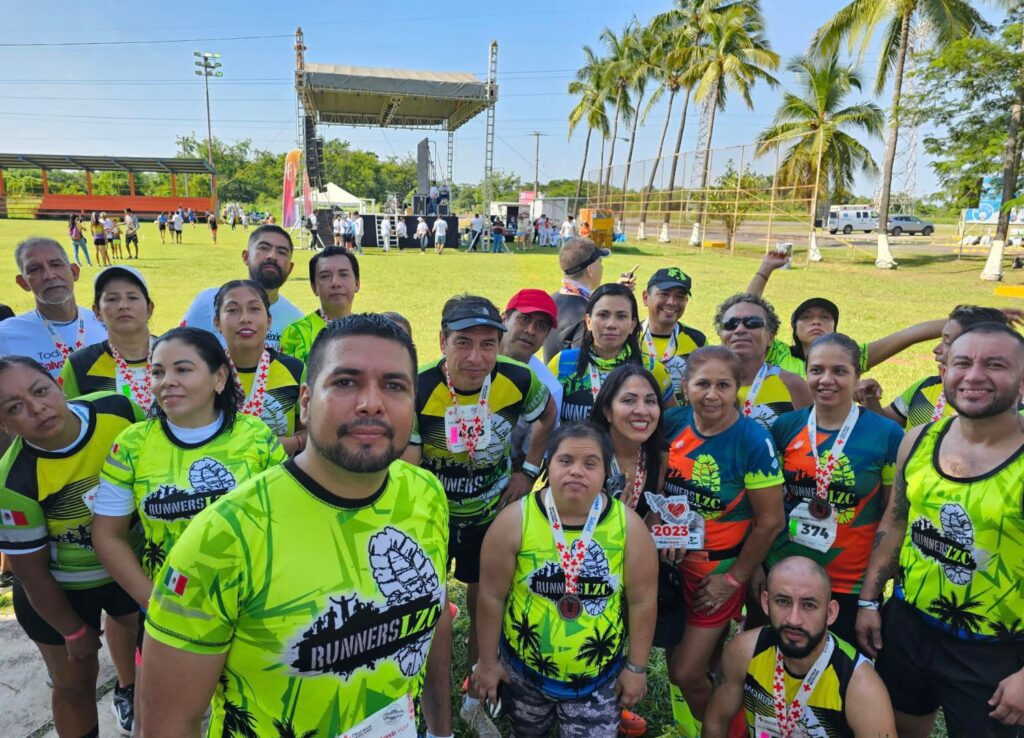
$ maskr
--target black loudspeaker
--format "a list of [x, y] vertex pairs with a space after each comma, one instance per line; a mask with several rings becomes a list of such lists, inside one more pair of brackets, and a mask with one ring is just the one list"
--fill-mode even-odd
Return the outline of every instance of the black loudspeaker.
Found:
[[426, 214], [427, 200], [427, 196], [418, 194], [413, 196], [413, 213], [417, 215], [422, 215]]
[[317, 219], [317, 233], [320, 242], [315, 244], [317, 247], [324, 246], [324, 247], [333, 245], [333, 210], [323, 208], [315, 210]]

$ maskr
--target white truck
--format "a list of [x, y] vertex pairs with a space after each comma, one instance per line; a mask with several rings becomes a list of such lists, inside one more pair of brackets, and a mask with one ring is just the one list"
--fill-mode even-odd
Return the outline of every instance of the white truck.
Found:
[[827, 230], [832, 234], [840, 232], [847, 236], [857, 229], [866, 233], [879, 229], [879, 216], [870, 204], [862, 204], [858, 205], [831, 205], [827, 221]]

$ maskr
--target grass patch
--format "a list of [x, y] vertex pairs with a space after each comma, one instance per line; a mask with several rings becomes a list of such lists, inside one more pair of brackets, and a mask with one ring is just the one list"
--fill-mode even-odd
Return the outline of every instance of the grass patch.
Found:
[[0, 592], [0, 616], [13, 616], [14, 612], [13, 607], [13, 593], [9, 590], [4, 592]]

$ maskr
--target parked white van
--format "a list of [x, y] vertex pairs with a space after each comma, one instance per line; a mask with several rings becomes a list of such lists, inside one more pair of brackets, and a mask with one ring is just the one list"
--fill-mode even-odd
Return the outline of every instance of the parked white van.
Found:
[[860, 230], [867, 234], [879, 227], [879, 214], [869, 205], [863, 204], [861, 205], [834, 205], [830, 207], [827, 223], [827, 228], [830, 233], [834, 234], [840, 231], [847, 236], [855, 230]]

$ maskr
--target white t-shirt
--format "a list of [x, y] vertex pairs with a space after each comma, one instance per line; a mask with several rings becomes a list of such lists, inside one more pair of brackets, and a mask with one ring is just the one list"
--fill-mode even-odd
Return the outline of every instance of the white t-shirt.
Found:
[[[184, 325], [200, 328], [217, 335], [223, 345], [227, 345], [225, 340], [216, 329], [213, 322], [214, 312], [214, 299], [219, 288], [213, 287], [200, 292], [188, 309], [183, 319]], [[281, 334], [288, 325], [304, 317], [303, 312], [280, 294], [278, 300], [270, 305], [271, 326], [267, 336], [266, 345], [275, 349], [279, 348]]]
[[560, 233], [563, 238], [570, 238], [576, 235], [575, 222], [566, 220], [568, 221], [563, 222], [561, 226]]
[[431, 186], [429, 190], [429, 197], [432, 199], [437, 199], [439, 196], [439, 189], [435, 186]]
[[[554, 375], [537, 355], [532, 355], [527, 365], [537, 377], [548, 389], [556, 407], [556, 425], [557, 427], [563, 396], [563, 388]], [[517, 461], [524, 459], [528, 450], [532, 432], [531, 424], [521, 419], [513, 430], [511, 445], [512, 458]]]
[[184, 220], [182, 215], [180, 212], [176, 212], [172, 218], [173, 226], [175, 230], [181, 230]]
[[[65, 359], [54, 343], [41, 317], [36, 311], [32, 310], [16, 317], [0, 322], [0, 356], [9, 354], [27, 356], [37, 361], [55, 377], [59, 375]], [[82, 341], [82, 347], [105, 340], [107, 336], [106, 327], [97, 319], [92, 311], [78, 306], [78, 318], [68, 323], [50, 322], [62, 342], [74, 351], [79, 328], [79, 318], [83, 323], [85, 332]]]
[[447, 223], [444, 219], [439, 217], [434, 223], [433, 227], [433, 231], [438, 239], [445, 239], [447, 234]]
[[354, 221], [354, 234], [357, 239], [361, 238], [363, 236], [364, 228], [364, 223], [362, 217], [357, 217]]
[[311, 230], [317, 230], [317, 217], [315, 213], [311, 212], [308, 216], [308, 220]]
[[415, 233], [416, 237], [420, 237], [428, 235], [429, 231], [428, 227], [425, 221], [419, 221]]
[[380, 231], [383, 236], [390, 235], [391, 229], [391, 224], [390, 219], [386, 218], [381, 219], [380, 226]]
[[343, 221], [340, 216], [335, 218], [334, 219], [332, 225], [334, 235], [341, 235], [343, 230]]
[[471, 230], [479, 232], [483, 230], [484, 226], [484, 222], [482, 217], [475, 217], [471, 223]]
[[400, 238], [404, 238], [408, 237], [408, 231], [406, 222], [403, 220], [399, 220], [397, 227], [397, 236]]

